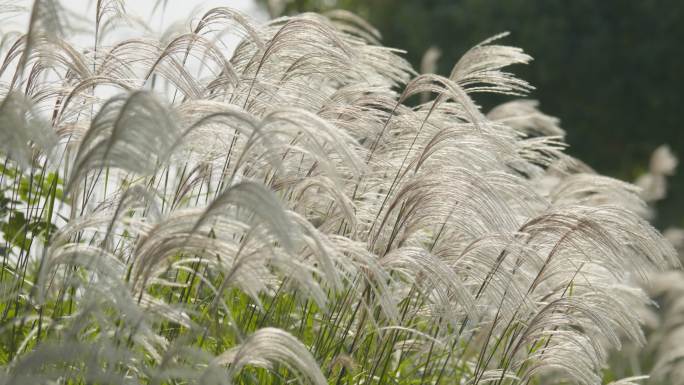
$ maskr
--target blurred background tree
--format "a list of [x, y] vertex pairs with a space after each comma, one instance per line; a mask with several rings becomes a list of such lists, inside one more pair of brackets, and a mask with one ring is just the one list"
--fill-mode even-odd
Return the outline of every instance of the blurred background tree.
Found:
[[[569, 152], [587, 162], [599, 172], [631, 181], [646, 170], [651, 152], [660, 144], [667, 143], [680, 158], [684, 157], [683, 111], [684, 107], [684, 51], [681, 46], [684, 35], [684, 1], [680, 0], [428, 0], [270, 0], [271, 5], [285, 13], [339, 9], [350, 10], [371, 22], [382, 34], [384, 44], [406, 50], [408, 58], [417, 69], [424, 52], [433, 44], [442, 50], [437, 72], [447, 75], [460, 56], [473, 45], [499, 32], [510, 31], [511, 35], [503, 41], [522, 48], [536, 59], [530, 66], [516, 68], [516, 73], [537, 87], [530, 97], [541, 101], [541, 110], [560, 118], [568, 134]], [[684, 172], [670, 179], [668, 198], [658, 203], [657, 225], [662, 228], [672, 225], [684, 226]], [[487, 109], [503, 99], [479, 97], [478, 102]]]

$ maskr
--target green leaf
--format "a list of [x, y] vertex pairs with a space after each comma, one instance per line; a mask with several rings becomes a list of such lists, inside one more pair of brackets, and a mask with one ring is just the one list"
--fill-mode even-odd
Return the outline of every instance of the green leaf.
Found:
[[27, 222], [23, 213], [16, 211], [14, 211], [7, 223], [3, 223], [0, 225], [5, 239], [7, 241], [12, 245], [18, 247], [23, 250], [27, 250], [29, 245], [28, 239], [26, 237], [26, 232]]

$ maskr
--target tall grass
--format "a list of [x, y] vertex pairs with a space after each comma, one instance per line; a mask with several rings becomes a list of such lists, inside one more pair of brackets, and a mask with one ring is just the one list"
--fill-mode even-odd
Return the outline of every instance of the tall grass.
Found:
[[531, 60], [521, 49], [498, 44], [499, 35], [474, 47], [455, 64], [450, 77], [416, 73], [397, 51], [379, 45], [377, 31], [353, 15], [341, 12], [283, 17], [260, 26], [227, 7], [197, 15], [193, 23], [156, 34], [126, 13], [121, 0], [97, 0], [94, 20], [83, 20], [65, 11], [56, 0], [37, 0], [26, 10], [1, 1], [2, 14], [29, 12], [28, 30], [2, 35], [0, 128], [3, 250], [0, 337], [1, 384], [224, 384], [286, 384], [294, 381], [317, 384], [477, 384], [600, 383], [608, 352], [621, 346], [622, 337], [643, 343], [638, 307], [648, 300], [631, 278], [678, 265], [674, 249], [640, 216], [646, 209], [635, 186], [599, 175], [566, 153], [558, 120], [538, 112], [534, 101], [514, 100], [484, 114], [473, 99], [482, 92], [521, 96], [533, 88], [504, 69]]
[[[642, 309], [638, 309], [644, 320], [644, 329], [647, 343], [643, 346], [627, 343], [622, 351], [611, 354], [609, 364], [614, 375], [629, 375], [651, 373], [649, 384], [658, 384], [679, 385], [684, 384], [684, 351], [681, 347], [681, 340], [684, 330], [681, 320], [683, 315], [682, 296], [684, 292], [684, 274], [679, 268], [668, 271], [651, 273], [646, 281], [640, 283], [653, 301]], [[662, 145], [653, 152], [648, 170], [634, 182], [641, 188], [641, 195], [650, 206], [667, 196], [667, 178], [675, 173], [678, 160], [667, 145]], [[677, 228], [669, 228], [664, 231], [665, 238], [674, 245], [679, 254], [680, 261], [684, 260], [684, 230]], [[656, 217], [657, 211], [652, 208], [646, 212], [648, 218]]]

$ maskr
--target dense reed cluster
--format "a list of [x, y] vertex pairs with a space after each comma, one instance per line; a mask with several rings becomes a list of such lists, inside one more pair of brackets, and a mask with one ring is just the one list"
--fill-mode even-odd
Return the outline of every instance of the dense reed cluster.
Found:
[[3, 258], [0, 274], [0, 384], [283, 384], [295, 381], [316, 384], [522, 384], [555, 383], [600, 384], [608, 352], [621, 346], [622, 337], [643, 344], [638, 308], [648, 300], [633, 279], [678, 265], [675, 250], [642, 217], [647, 210], [635, 186], [596, 174], [588, 166], [564, 153], [563, 130], [531, 100], [514, 100], [484, 113], [474, 100], [480, 92], [524, 96], [532, 87], [504, 68], [532, 60], [522, 50], [497, 43], [501, 35], [475, 46], [456, 63], [449, 77], [416, 73], [397, 51], [380, 45], [377, 31], [353, 15], [343, 12], [282, 17], [259, 26], [229, 8], [215, 8], [158, 35], [126, 13], [121, 0], [97, 0], [94, 22], [73, 17], [54, 0], [37, 0], [26, 9], [0, 1], [2, 15], [28, 13], [29, 29], [17, 32], [3, 31], [0, 47], [0, 128]]
[[[650, 384], [684, 385], [684, 351], [681, 347], [681, 342], [684, 335], [684, 327], [682, 320], [684, 316], [684, 305], [682, 301], [684, 293], [684, 274], [680, 268], [666, 271], [652, 272], [641, 284], [652, 301], [638, 311], [644, 321], [646, 344], [642, 346], [631, 343], [627, 343], [622, 351], [613, 353], [608, 363], [614, 371], [626, 375], [650, 373]], [[641, 188], [641, 195], [651, 208], [645, 215], [651, 219], [658, 214], [653, 207], [654, 203], [667, 197], [667, 178], [674, 174], [679, 161], [667, 145], [662, 145], [653, 152], [647, 172], [641, 175], [634, 183]], [[663, 233], [665, 237], [678, 250], [680, 262], [684, 260], [684, 229], [674, 227], [666, 229]]]

